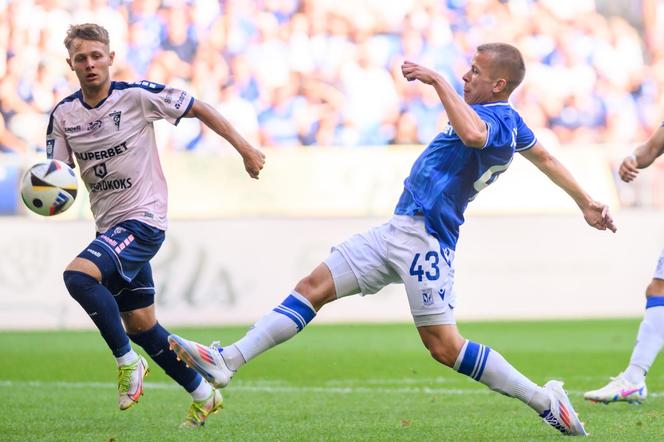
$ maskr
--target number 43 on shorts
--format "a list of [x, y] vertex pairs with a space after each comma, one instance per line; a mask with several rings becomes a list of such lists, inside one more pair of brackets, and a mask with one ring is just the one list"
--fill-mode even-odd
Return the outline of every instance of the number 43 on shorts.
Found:
[[[410, 275], [417, 276], [419, 282], [423, 281], [424, 276], [428, 281], [434, 281], [439, 279], [441, 274], [439, 266], [440, 257], [437, 251], [429, 251], [424, 255], [424, 259], [420, 260], [421, 256], [420, 252], [415, 254], [410, 267]], [[423, 265], [419, 263], [422, 262], [429, 267], [429, 270], [425, 271], [424, 272]]]

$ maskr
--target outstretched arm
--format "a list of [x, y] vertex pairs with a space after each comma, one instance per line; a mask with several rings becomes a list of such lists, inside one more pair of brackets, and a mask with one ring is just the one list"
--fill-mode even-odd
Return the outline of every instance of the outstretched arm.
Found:
[[631, 155], [627, 156], [623, 161], [619, 169], [619, 174], [622, 180], [626, 182], [631, 182], [636, 178], [639, 172], [638, 169], [646, 168], [652, 164], [656, 158], [664, 153], [664, 126], [660, 126], [644, 144], [638, 146]]
[[235, 130], [235, 129], [221, 114], [208, 104], [199, 100], [195, 100], [191, 108], [184, 117], [193, 117], [197, 118], [229, 142], [238, 152], [242, 156], [246, 171], [253, 178], [258, 179], [258, 176], [265, 163], [265, 155], [259, 150], [255, 148]]
[[418, 80], [426, 84], [432, 85], [436, 91], [447, 113], [451, 125], [465, 146], [477, 148], [483, 148], [486, 142], [487, 136], [487, 125], [472, 108], [460, 97], [449, 83], [440, 75], [434, 71], [406, 60], [401, 67], [403, 76], [409, 81]]
[[610, 229], [613, 233], [617, 230], [613, 220], [609, 213], [607, 206], [592, 199], [580, 186], [568, 170], [538, 142], [531, 148], [520, 153], [530, 161], [554, 183], [568, 194], [574, 200], [581, 210], [587, 223], [594, 228], [601, 230]]

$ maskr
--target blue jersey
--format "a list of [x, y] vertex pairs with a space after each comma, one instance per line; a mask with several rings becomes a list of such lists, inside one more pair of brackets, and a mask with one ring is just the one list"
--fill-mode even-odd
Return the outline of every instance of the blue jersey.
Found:
[[471, 105], [473, 109], [487, 125], [487, 137], [485, 145], [482, 149], [472, 148], [465, 146], [449, 123], [445, 130], [437, 135], [413, 164], [410, 174], [405, 180], [403, 192], [395, 210], [395, 214], [412, 216], [423, 215], [428, 232], [439, 240], [442, 248], [455, 249], [459, 233], [459, 227], [464, 221], [463, 214], [468, 203], [481, 190], [493, 182], [511, 163], [514, 153], [531, 148], [537, 142], [534, 134], [523, 121], [520, 115], [506, 102]]

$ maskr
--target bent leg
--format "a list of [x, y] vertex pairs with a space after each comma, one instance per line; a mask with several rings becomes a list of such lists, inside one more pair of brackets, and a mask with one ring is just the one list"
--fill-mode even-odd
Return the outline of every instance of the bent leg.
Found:
[[[176, 355], [169, 350], [168, 337], [170, 333], [157, 322], [154, 304], [147, 307], [120, 313], [124, 322], [130, 339], [143, 348], [148, 355], [163, 369], [165, 373], [183, 387], [190, 394], [196, 391], [203, 380], [201, 376], [182, 362], [177, 360]], [[193, 400], [201, 400], [210, 396], [211, 388], [205, 381], [207, 388]]]
[[527, 378], [508, 363], [502, 355], [488, 347], [463, 338], [454, 324], [422, 326], [417, 328], [423, 343], [435, 360], [486, 385], [491, 389], [507, 396], [517, 398], [532, 408], [540, 415], [548, 409], [551, 401], [545, 389], [537, 385]]
[[[102, 272], [96, 264], [89, 260], [77, 256], [67, 267], [63, 274], [65, 284], [70, 294], [83, 308], [87, 312], [115, 357], [120, 358], [132, 352], [129, 340], [121, 322], [119, 310], [116, 302], [109, 290], [100, 283], [102, 279]], [[118, 360], [120, 366], [129, 361]]]

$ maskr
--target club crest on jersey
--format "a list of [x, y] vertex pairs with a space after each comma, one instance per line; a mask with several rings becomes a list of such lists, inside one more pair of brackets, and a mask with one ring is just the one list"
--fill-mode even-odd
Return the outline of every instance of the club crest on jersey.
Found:
[[432, 290], [431, 288], [427, 288], [422, 291], [422, 301], [424, 306], [429, 306], [433, 305], [434, 301], [433, 297]]
[[107, 168], [105, 163], [103, 163], [93, 166], [94, 174], [99, 178], [104, 178], [107, 174]]
[[89, 123], [88, 126], [87, 130], [89, 131], [93, 131], [99, 129], [102, 125], [102, 121], [100, 120], [96, 120], [94, 121]]
[[113, 120], [113, 122], [117, 130], [119, 131], [120, 127], [121, 117], [121, 111], [115, 111], [108, 114]]

